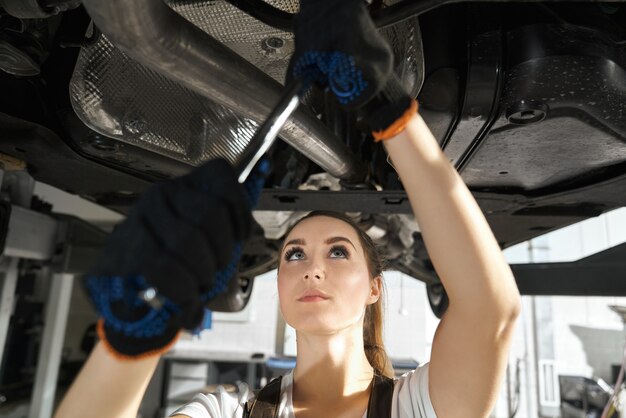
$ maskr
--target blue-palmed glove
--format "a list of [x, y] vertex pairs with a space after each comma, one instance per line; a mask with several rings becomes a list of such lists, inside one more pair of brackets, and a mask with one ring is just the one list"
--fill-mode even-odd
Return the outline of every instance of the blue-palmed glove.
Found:
[[295, 18], [295, 50], [289, 65], [287, 76], [289, 80], [294, 78], [303, 80], [307, 84], [316, 84], [321, 87], [330, 89], [342, 107], [349, 110], [359, 110], [365, 124], [376, 140], [383, 140], [395, 135], [403, 129], [408, 121], [417, 111], [417, 104], [406, 92], [393, 72], [393, 53], [391, 47], [379, 32], [371, 18], [365, 0], [300, 0], [300, 11]]
[[[101, 317], [98, 324], [98, 333], [107, 348], [119, 358], [132, 359], [163, 353], [175, 342], [181, 329], [194, 330], [202, 320], [207, 299], [216, 296], [226, 283], [220, 283], [219, 271], [237, 262], [241, 244], [250, 234], [252, 226], [251, 207], [245, 188], [238, 184], [236, 173], [226, 160], [212, 160], [183, 177], [154, 185], [143, 194], [124, 221], [114, 230], [99, 262], [86, 278], [86, 287]], [[163, 305], [157, 309], [148, 305], [138, 297], [138, 291], [148, 288], [156, 288]]]

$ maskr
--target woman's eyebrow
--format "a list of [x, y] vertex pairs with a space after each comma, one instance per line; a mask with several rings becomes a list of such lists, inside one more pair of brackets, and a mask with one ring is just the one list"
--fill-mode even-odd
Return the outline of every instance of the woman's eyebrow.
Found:
[[356, 248], [352, 242], [347, 238], [346, 237], [336, 236], [338, 237], [333, 237], [329, 238], [324, 242], [327, 244], [332, 244], [338, 242], [345, 242], [349, 243], [356, 251]]
[[289, 245], [306, 245], [306, 244], [305, 240], [301, 239], [293, 239], [284, 244], [283, 248], [287, 247]]

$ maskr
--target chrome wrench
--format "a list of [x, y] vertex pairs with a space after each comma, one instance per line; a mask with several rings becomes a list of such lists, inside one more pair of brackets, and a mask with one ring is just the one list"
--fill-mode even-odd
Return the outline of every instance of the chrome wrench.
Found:
[[[306, 91], [304, 84], [301, 80], [293, 80], [287, 87], [283, 95], [276, 106], [255, 134], [250, 141], [243, 154], [237, 167], [239, 175], [238, 182], [243, 184], [261, 158], [275, 142], [278, 135], [289, 118], [298, 107], [300, 103], [300, 99]], [[138, 297], [155, 309], [160, 309], [163, 305], [163, 298], [158, 293], [157, 288], [150, 287], [138, 292]]]

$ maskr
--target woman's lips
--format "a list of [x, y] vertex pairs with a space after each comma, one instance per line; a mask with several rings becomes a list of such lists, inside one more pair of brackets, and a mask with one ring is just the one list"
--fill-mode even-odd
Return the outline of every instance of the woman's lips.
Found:
[[297, 301], [309, 303], [312, 302], [318, 302], [328, 300], [328, 298], [325, 298], [321, 296], [305, 296], [301, 298]]
[[326, 300], [330, 299], [328, 298], [330, 297], [323, 292], [319, 290], [315, 289], [310, 289], [301, 294], [301, 295], [297, 300], [301, 302], [318, 302]]

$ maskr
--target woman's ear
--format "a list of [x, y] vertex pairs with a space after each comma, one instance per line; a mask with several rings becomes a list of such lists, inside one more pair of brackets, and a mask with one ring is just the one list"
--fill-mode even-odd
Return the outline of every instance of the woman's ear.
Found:
[[368, 304], [372, 304], [376, 303], [379, 299], [382, 293], [382, 277], [380, 276], [376, 276], [370, 283], [370, 293], [368, 299]]

